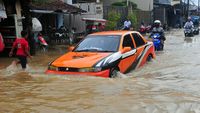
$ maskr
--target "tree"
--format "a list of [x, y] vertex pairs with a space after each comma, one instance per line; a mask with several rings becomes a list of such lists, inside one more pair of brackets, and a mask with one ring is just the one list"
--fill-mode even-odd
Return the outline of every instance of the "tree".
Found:
[[108, 22], [106, 24], [106, 30], [112, 30], [116, 29], [117, 25], [118, 21], [119, 22], [121, 15], [115, 11], [112, 11], [108, 13], [108, 20], [107, 18]]
[[130, 19], [131, 23], [132, 23], [132, 27], [137, 27], [138, 22], [137, 21], [137, 17], [136, 12], [132, 11], [130, 13], [129, 11], [127, 18]]

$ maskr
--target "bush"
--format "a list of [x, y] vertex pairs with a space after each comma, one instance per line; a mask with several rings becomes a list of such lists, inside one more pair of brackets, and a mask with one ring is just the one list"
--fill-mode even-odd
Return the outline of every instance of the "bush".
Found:
[[120, 13], [114, 12], [116, 11], [112, 11], [108, 13], [108, 17], [106, 25], [106, 28], [104, 29], [109, 30], [114, 30], [117, 26], [118, 21], [119, 21], [121, 16]]
[[126, 18], [130, 19], [130, 20], [132, 24], [133, 29], [134, 28], [137, 27], [138, 24], [137, 19], [136, 13], [132, 12], [129, 12], [128, 17]]

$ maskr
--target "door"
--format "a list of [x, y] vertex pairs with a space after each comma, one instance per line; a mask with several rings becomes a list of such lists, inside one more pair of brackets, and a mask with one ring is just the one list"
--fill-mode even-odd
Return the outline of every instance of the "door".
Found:
[[122, 59], [120, 63], [119, 64], [120, 71], [124, 73], [128, 71], [130, 68], [131, 70], [131, 67], [134, 62], [136, 58], [136, 51], [135, 46], [133, 42], [133, 39], [130, 34], [128, 34], [124, 36], [123, 39], [122, 45], [123, 49], [125, 47], [131, 47], [132, 50], [123, 54], [122, 57]]
[[145, 48], [146, 43], [141, 36], [137, 33], [132, 33], [132, 37], [133, 36], [136, 47], [137, 53], [136, 52], [137, 56], [136, 54], [137, 58], [137, 63], [136, 68], [140, 66], [142, 61], [143, 60], [146, 53]]

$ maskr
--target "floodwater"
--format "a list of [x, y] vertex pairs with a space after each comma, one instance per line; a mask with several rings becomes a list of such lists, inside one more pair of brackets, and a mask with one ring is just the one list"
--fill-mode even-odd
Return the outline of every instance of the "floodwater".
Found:
[[22, 73], [19, 68], [10, 65], [13, 59], [9, 58], [0, 58], [0, 113], [6, 113], [10, 112], [19, 113], [28, 113], [32, 112], [37, 113], [200, 113], [200, 44], [200, 38], [199, 36], [184, 38], [183, 30], [173, 30], [167, 33], [167, 39], [165, 45], [165, 50], [161, 52], [157, 52], [157, 58], [143, 67], [120, 77], [115, 79], [81, 76], [65, 76], [45, 75], [44, 72], [47, 67], [48, 62], [53, 60], [62, 54], [63, 54], [65, 49], [62, 49], [36, 55], [29, 63], [27, 71]]

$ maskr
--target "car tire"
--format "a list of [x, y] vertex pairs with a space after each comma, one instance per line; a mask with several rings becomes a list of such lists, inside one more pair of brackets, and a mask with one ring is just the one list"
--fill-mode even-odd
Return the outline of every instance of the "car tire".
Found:
[[111, 68], [110, 71], [109, 77], [112, 78], [116, 78], [118, 76], [119, 68], [115, 67], [113, 68]]
[[149, 54], [146, 60], [148, 62], [152, 61], [152, 57], [153, 58], [151, 54]]

